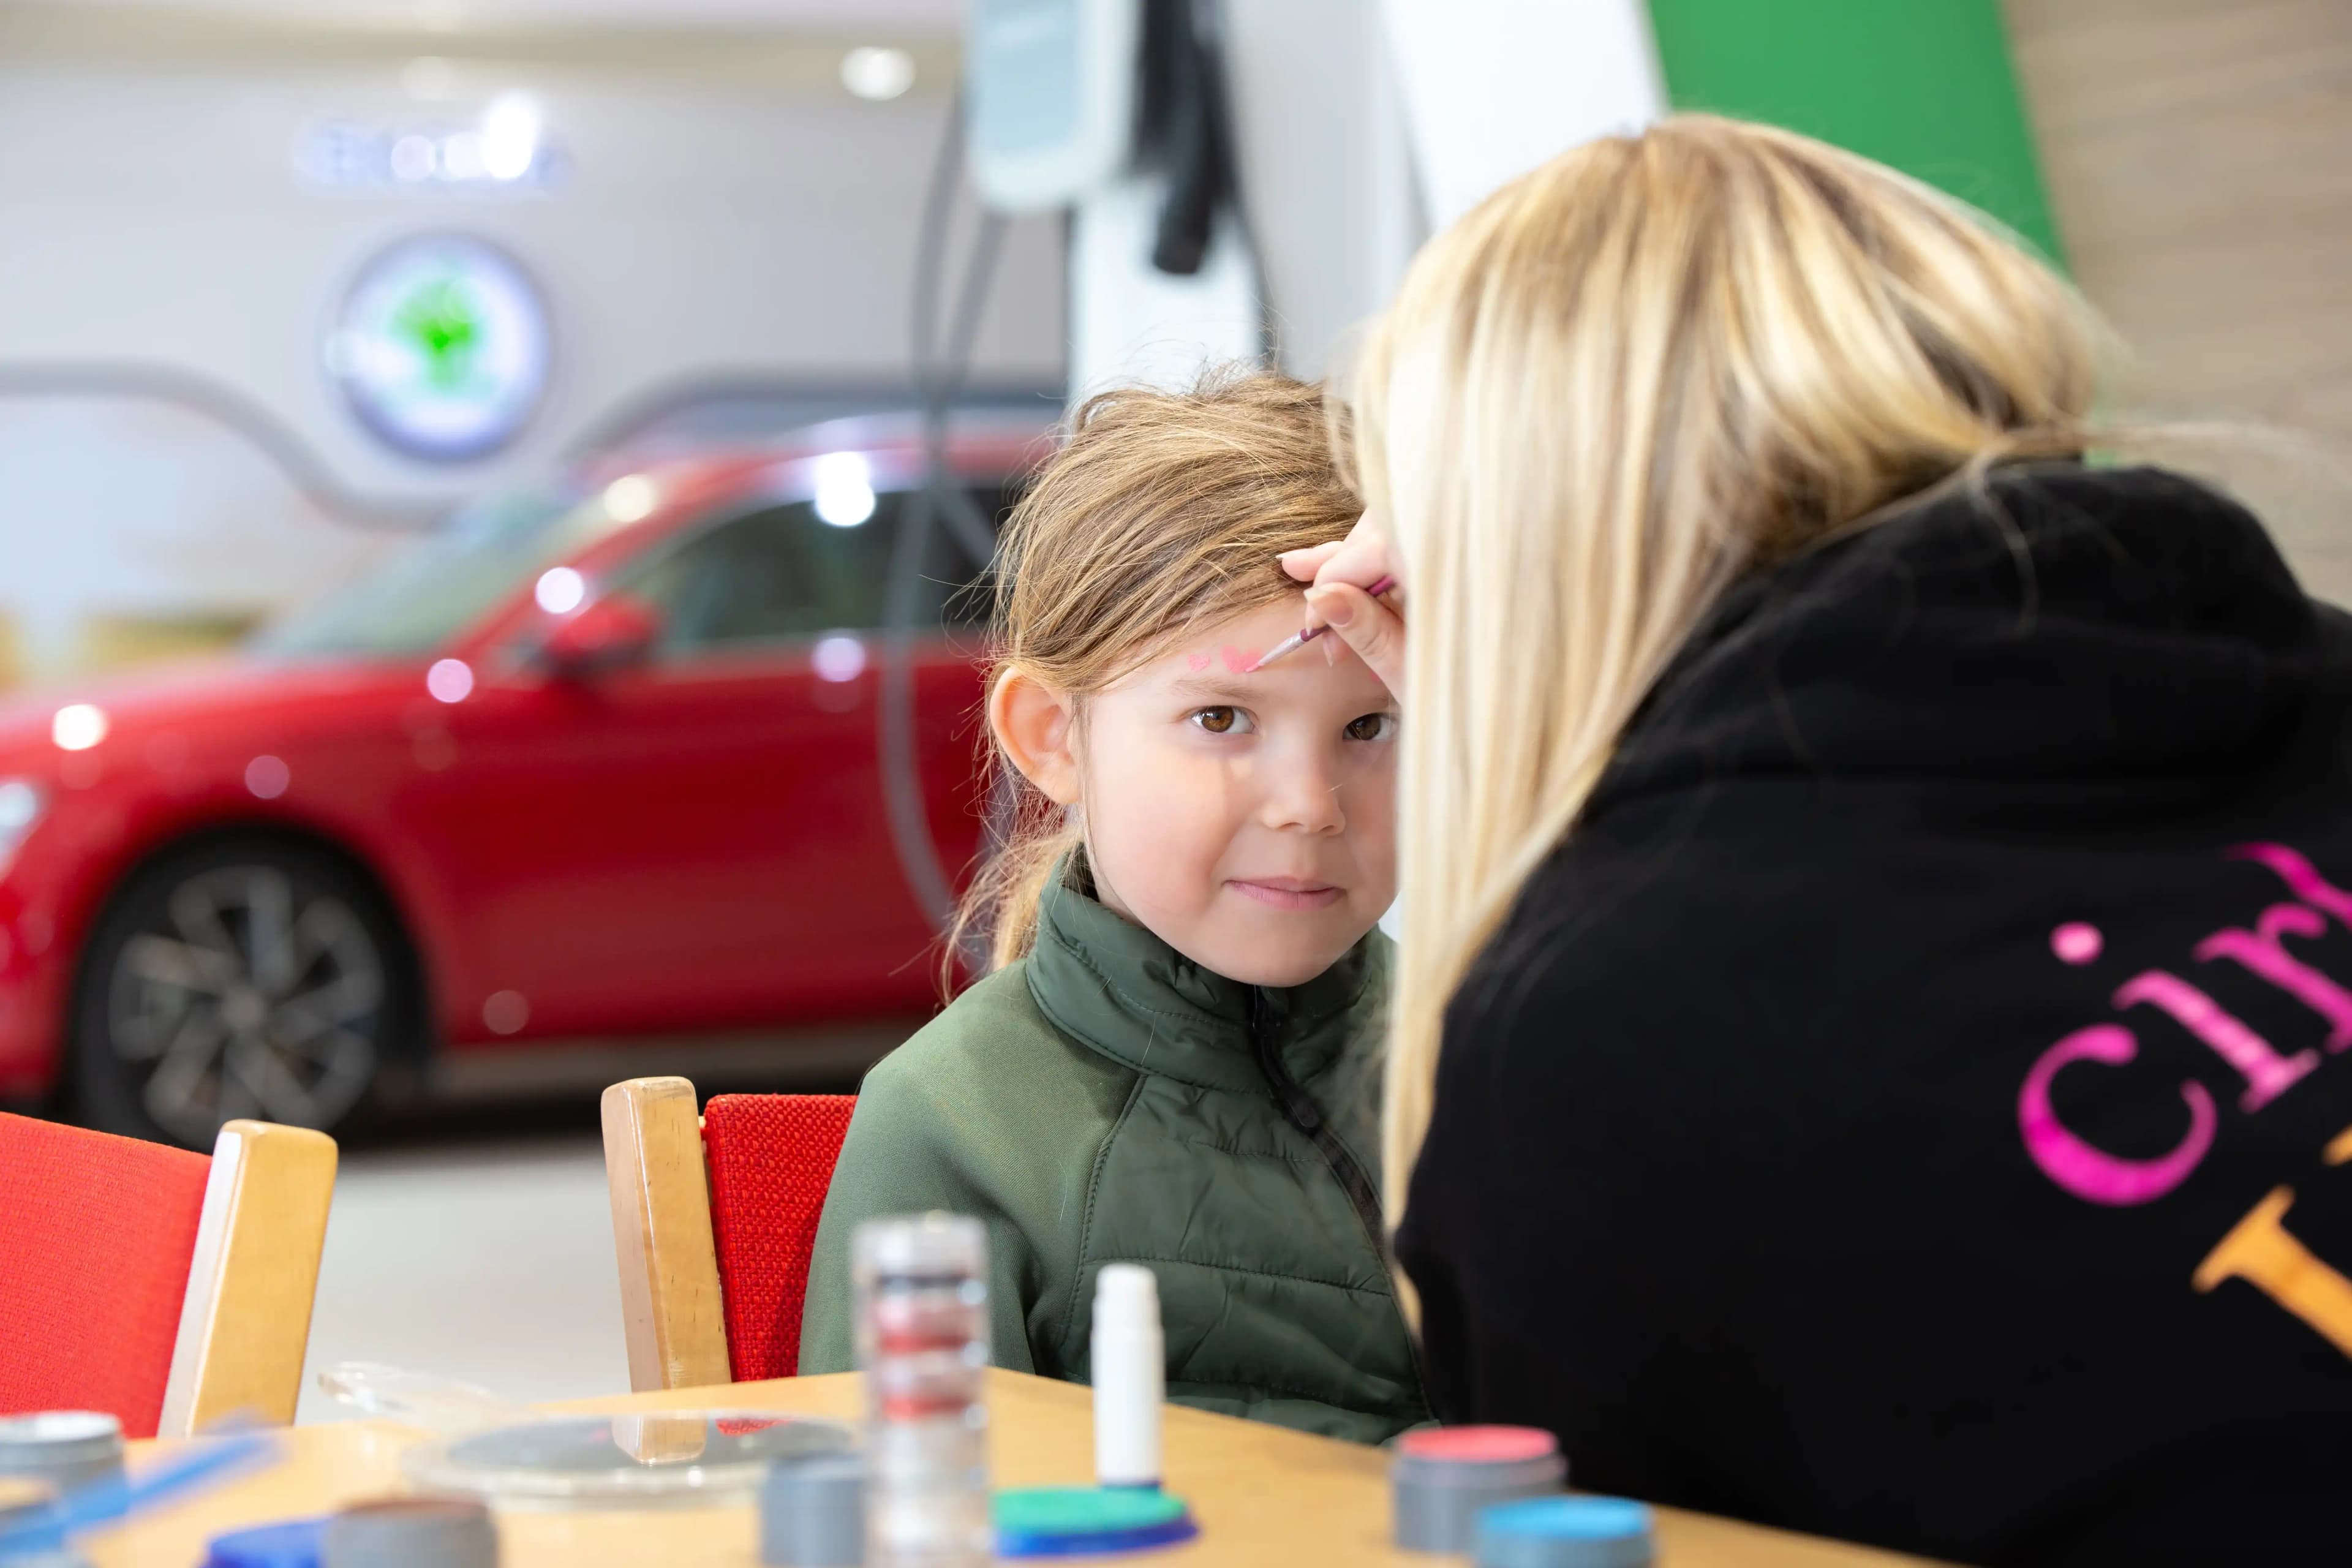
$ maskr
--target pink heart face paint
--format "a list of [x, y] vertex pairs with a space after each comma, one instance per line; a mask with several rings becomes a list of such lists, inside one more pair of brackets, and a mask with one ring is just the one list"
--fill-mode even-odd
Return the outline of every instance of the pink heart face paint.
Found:
[[1187, 663], [1191, 671], [1197, 673], [1208, 669], [1212, 662], [1212, 656], [1205, 654], [1189, 654], [1187, 658]]
[[1219, 655], [1226, 668], [1233, 674], [1248, 673], [1256, 663], [1263, 650], [1255, 648], [1246, 648], [1227, 643], [1220, 648]]

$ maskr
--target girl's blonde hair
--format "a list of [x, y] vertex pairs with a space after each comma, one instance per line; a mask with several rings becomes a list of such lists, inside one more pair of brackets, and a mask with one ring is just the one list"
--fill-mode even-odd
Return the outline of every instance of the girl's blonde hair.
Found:
[[[1340, 537], [1361, 510], [1333, 460], [1320, 388], [1276, 374], [1221, 371], [1184, 394], [1134, 388], [1100, 393], [1078, 408], [1066, 441], [1043, 468], [1007, 521], [997, 556], [990, 692], [1013, 668], [1083, 700], [1174, 647], [1189, 631], [1301, 592], [1276, 563], [1276, 553]], [[1023, 780], [998, 747], [994, 764], [1017, 794], [1008, 841], [982, 869], [964, 899], [957, 934], [988, 931], [992, 970], [1022, 957], [1034, 943], [1039, 902], [1055, 861], [1082, 840], [1081, 824]]]
[[1411, 596], [1401, 786], [1403, 917], [1383, 1116], [1388, 1210], [1395, 1220], [1432, 1111], [1444, 1010], [1533, 871], [1570, 833], [1635, 710], [1704, 613], [1736, 577], [1867, 522], [1932, 485], [1979, 479], [1993, 460], [2080, 451], [2095, 388], [2090, 318], [2065, 283], [1971, 209], [1882, 165], [1790, 132], [1709, 117], [1683, 116], [1570, 152], [1505, 187], [1425, 247], [1361, 349], [1348, 397], [1349, 453], [1360, 487], [1400, 552]]

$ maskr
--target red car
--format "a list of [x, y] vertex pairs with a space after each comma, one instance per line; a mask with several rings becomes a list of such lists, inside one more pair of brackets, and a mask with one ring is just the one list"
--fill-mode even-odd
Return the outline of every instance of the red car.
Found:
[[[367, 579], [223, 660], [0, 710], [0, 1096], [39, 1098], [69, 1088], [81, 1115], [107, 1128], [204, 1146], [231, 1116], [331, 1128], [361, 1106], [382, 1077], [415, 1082], [436, 1053], [513, 1052], [534, 1042], [660, 1042], [920, 1015], [938, 994], [936, 935], [893, 847], [877, 736], [885, 599], [894, 548], [924, 463], [911, 435], [870, 426], [791, 447], [696, 457], [478, 504]], [[979, 842], [976, 636], [953, 636], [985, 609], [950, 588], [981, 570], [935, 526], [912, 652], [916, 756], [940, 863], [961, 871]], [[950, 468], [992, 521], [1043, 444], [1039, 424], [959, 425]]]

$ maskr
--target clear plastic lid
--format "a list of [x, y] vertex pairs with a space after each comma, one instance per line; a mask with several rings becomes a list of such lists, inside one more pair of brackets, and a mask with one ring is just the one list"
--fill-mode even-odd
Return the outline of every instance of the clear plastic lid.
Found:
[[853, 1277], [861, 1283], [902, 1277], [938, 1280], [986, 1277], [988, 1265], [985, 1226], [976, 1218], [937, 1211], [921, 1215], [882, 1217], [862, 1223], [852, 1232]]
[[119, 1419], [109, 1413], [61, 1410], [39, 1412], [0, 1419], [0, 1465], [12, 1469], [25, 1466], [63, 1465], [119, 1457], [123, 1453], [123, 1432]]
[[849, 1451], [853, 1443], [851, 1430], [838, 1424], [772, 1412], [709, 1410], [652, 1414], [549, 1417], [419, 1446], [404, 1456], [403, 1470], [420, 1489], [478, 1497], [495, 1506], [526, 1508], [651, 1508], [741, 1504], [755, 1497], [772, 1462], [807, 1455]]
[[347, 1361], [335, 1363], [317, 1374], [318, 1387], [339, 1403], [375, 1415], [446, 1434], [462, 1434], [532, 1421], [539, 1413], [469, 1383], [376, 1363]]

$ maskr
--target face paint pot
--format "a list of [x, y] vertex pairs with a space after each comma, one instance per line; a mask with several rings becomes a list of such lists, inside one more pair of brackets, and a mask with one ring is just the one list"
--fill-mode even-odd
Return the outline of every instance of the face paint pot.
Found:
[[1393, 1441], [1391, 1468], [1393, 1542], [1411, 1551], [1465, 1552], [1476, 1539], [1478, 1511], [1495, 1505], [1558, 1494], [1566, 1483], [1567, 1465], [1552, 1435], [1538, 1429], [1495, 1425], [1423, 1428], [1406, 1432]]
[[499, 1544], [486, 1505], [467, 1500], [403, 1497], [349, 1506], [328, 1520], [321, 1533], [320, 1568], [404, 1568], [431, 1563], [436, 1568], [498, 1568]]
[[1491, 1507], [1477, 1518], [1475, 1531], [1475, 1568], [1648, 1568], [1654, 1559], [1651, 1510], [1640, 1503], [1619, 1498], [1556, 1496]]
[[761, 1496], [761, 1563], [781, 1568], [859, 1568], [866, 1557], [865, 1461], [855, 1454], [818, 1454], [779, 1461], [771, 1470]]
[[23, 1477], [47, 1482], [60, 1492], [123, 1472], [124, 1441], [120, 1420], [109, 1414], [77, 1411], [51, 1411], [0, 1419], [0, 1476]]

